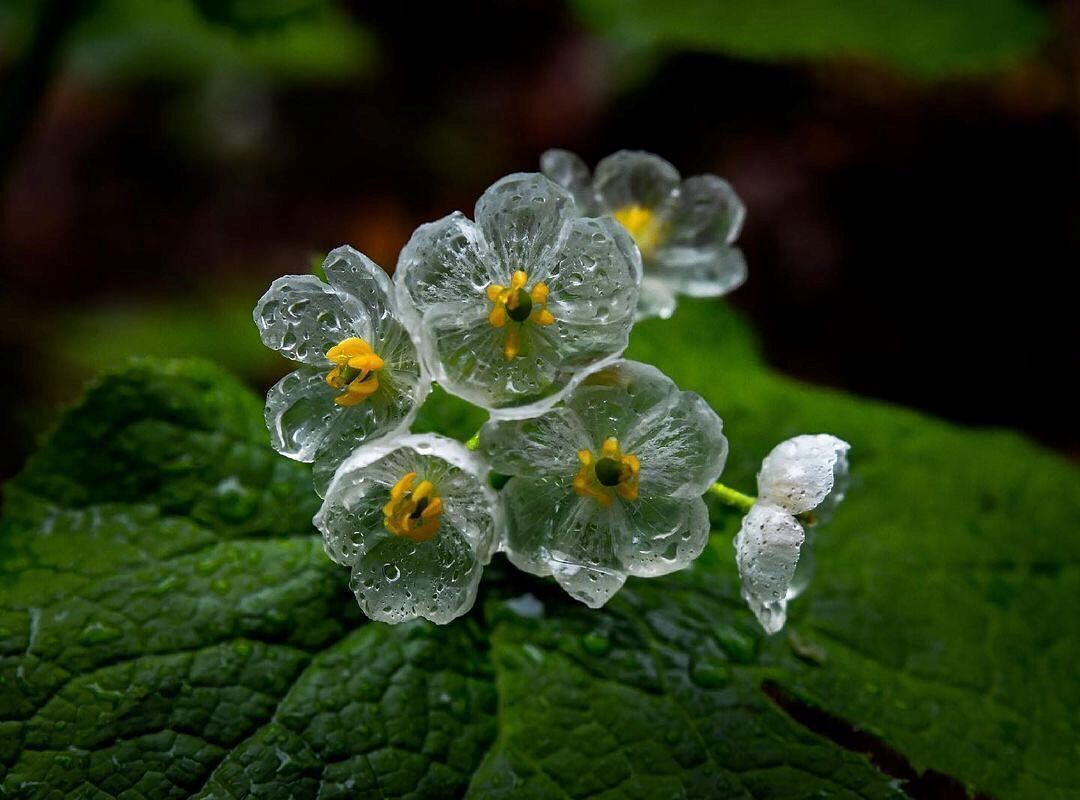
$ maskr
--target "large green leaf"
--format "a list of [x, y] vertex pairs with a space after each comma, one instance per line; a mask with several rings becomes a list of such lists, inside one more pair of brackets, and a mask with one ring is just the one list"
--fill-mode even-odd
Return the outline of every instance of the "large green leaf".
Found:
[[[1046, 15], [1033, 4], [1020, 0], [771, 0], [762, 3], [751, 0], [665, 0], [574, 0], [573, 5], [585, 21], [621, 47], [632, 50], [670, 48], [725, 52], [745, 58], [772, 59], [858, 57], [886, 62], [912, 73], [931, 76], [982, 71], [1002, 67], [1031, 50], [1046, 36]], [[722, 98], [723, 87], [714, 87]]]
[[[96, 383], [7, 490], [0, 542], [0, 793], [16, 797], [548, 797], [896, 796], [962, 786], [1002, 797], [1067, 797], [1077, 782], [1080, 543], [1076, 470], [1012, 434], [963, 431], [912, 413], [795, 384], [765, 371], [741, 322], [720, 305], [685, 302], [673, 321], [639, 325], [632, 350], [707, 397], [725, 418], [733, 450], [726, 480], [749, 490], [760, 458], [779, 438], [826, 429], [852, 442], [855, 484], [834, 523], [818, 536], [816, 581], [792, 607], [788, 631], [766, 639], [739, 600], [730, 542], [739, 518], [716, 508], [713, 544], [691, 570], [658, 580], [633, 580], [603, 611], [591, 611], [568, 600], [550, 583], [519, 575], [497, 558], [471, 615], [445, 628], [418, 623], [395, 627], [363, 623], [340, 570], [326, 559], [309, 523], [316, 504], [307, 469], [278, 457], [267, 447], [258, 400], [214, 368], [199, 363], [139, 362]], [[438, 397], [423, 419], [464, 437], [476, 419]]]

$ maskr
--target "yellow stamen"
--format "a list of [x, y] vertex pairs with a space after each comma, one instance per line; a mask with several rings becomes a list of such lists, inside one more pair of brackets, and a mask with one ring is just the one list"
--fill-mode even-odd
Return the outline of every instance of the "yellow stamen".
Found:
[[488, 318], [491, 325], [496, 328], [500, 328], [504, 327], [507, 321], [507, 316], [506, 309], [503, 303], [498, 303], [491, 311]]
[[417, 472], [409, 472], [393, 485], [390, 492], [390, 498], [383, 508], [385, 528], [394, 535], [404, 537], [416, 542], [426, 542], [433, 538], [439, 529], [443, 507], [442, 499], [437, 496], [434, 484], [427, 480], [423, 480], [413, 489], [413, 484], [417, 477]]
[[522, 328], [527, 321], [542, 326], [548, 326], [556, 323], [556, 318], [546, 307], [549, 291], [548, 285], [539, 281], [528, 291], [524, 290], [528, 282], [528, 274], [523, 270], [515, 270], [508, 286], [492, 283], [487, 286], [485, 292], [488, 299], [493, 305], [488, 317], [489, 324], [498, 329], [507, 328], [503, 344], [503, 355], [507, 361], [511, 361], [519, 355], [522, 345]]
[[665, 234], [665, 224], [657, 218], [654, 211], [639, 205], [634, 204], [617, 209], [613, 214], [614, 218], [629, 232], [644, 257], [661, 241]]
[[511, 361], [517, 356], [520, 351], [521, 343], [521, 333], [520, 324], [507, 330], [504, 340], [503, 349], [504, 356], [507, 361]]
[[327, 351], [326, 358], [335, 365], [326, 376], [327, 384], [340, 392], [333, 400], [337, 405], [346, 406], [357, 405], [379, 389], [379, 382], [375, 372], [384, 366], [384, 360], [374, 353], [370, 345], [360, 337], [349, 337]]
[[586, 448], [578, 452], [578, 456], [581, 466], [572, 483], [572, 487], [579, 496], [591, 498], [604, 508], [610, 507], [613, 501], [613, 491], [626, 501], [633, 501], [638, 499], [640, 463], [635, 454], [622, 454], [617, 438], [609, 437], [601, 445], [599, 458]]

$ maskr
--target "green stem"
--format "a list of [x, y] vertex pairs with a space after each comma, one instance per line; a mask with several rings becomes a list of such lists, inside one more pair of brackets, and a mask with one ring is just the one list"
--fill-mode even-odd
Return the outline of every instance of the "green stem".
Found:
[[479, 432], [472, 435], [465, 443], [465, 445], [470, 451], [474, 451], [478, 449], [479, 443]]
[[716, 483], [707, 491], [722, 503], [737, 509], [743, 512], [748, 512], [755, 502], [756, 498], [726, 486], [721, 483]]

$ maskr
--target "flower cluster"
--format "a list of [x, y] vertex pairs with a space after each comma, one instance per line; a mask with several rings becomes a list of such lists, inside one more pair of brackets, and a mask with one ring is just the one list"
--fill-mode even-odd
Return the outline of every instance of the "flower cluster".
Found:
[[[329, 558], [351, 570], [351, 588], [367, 616], [393, 624], [418, 617], [446, 624], [472, 607], [483, 568], [500, 549], [520, 570], [554, 578], [571, 596], [593, 608], [601, 606], [632, 576], [655, 577], [686, 567], [704, 550], [711, 529], [703, 494], [715, 489], [729, 450], [719, 416], [698, 395], [680, 389], [655, 367], [620, 359], [636, 317], [672, 314], [675, 293], [719, 295], [743, 282], [746, 267], [732, 243], [742, 221], [743, 208], [726, 182], [709, 175], [682, 181], [670, 164], [650, 154], [621, 152], [602, 161], [591, 181], [583, 163], [564, 151], [549, 151], [543, 157], [543, 173], [514, 173], [494, 183], [476, 202], [472, 220], [458, 212], [419, 227], [402, 250], [392, 281], [380, 267], [347, 245], [331, 251], [323, 265], [326, 282], [307, 274], [276, 279], [253, 311], [263, 342], [299, 364], [267, 395], [266, 420], [273, 448], [289, 458], [312, 463], [315, 488], [324, 501], [314, 520]], [[825, 448], [801, 443], [793, 460], [774, 450], [758, 479], [763, 490], [737, 539], [746, 597], [767, 630], [782, 624], [785, 598], [793, 576], [776, 574], [787, 524], [800, 530], [790, 573], [803, 540], [798, 520], [825, 502], [819, 469], [810, 462]], [[467, 446], [437, 434], [413, 435], [408, 430], [433, 383], [489, 412], [489, 420]], [[492, 486], [495, 473], [506, 482], [498, 492]], [[753, 526], [767, 512], [771, 525]]]

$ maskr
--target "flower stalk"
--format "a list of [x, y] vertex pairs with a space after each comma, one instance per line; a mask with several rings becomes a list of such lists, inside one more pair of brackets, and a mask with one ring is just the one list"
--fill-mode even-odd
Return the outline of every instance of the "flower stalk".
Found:
[[732, 507], [743, 513], [748, 512], [753, 506], [757, 498], [738, 491], [719, 482], [716, 482], [709, 488], [708, 493], [725, 505]]

